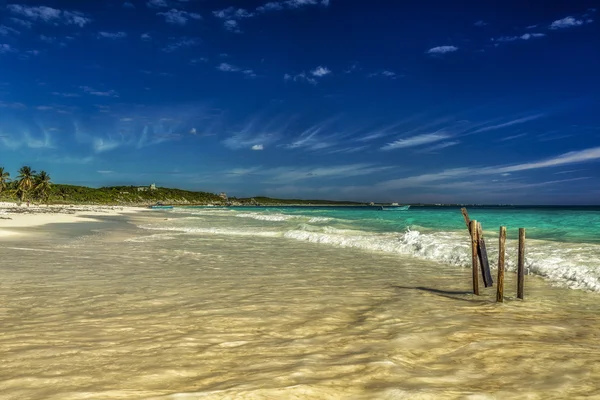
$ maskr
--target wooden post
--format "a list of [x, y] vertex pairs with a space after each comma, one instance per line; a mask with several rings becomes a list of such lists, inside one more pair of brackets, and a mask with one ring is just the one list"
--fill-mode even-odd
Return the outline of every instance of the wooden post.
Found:
[[518, 258], [518, 274], [517, 297], [520, 299], [524, 299], [524, 266], [525, 244], [525, 228], [519, 228]]
[[478, 242], [478, 254], [480, 261], [482, 277], [484, 282], [484, 287], [493, 287], [493, 280], [490, 269], [487, 254], [487, 252], [482, 230], [481, 223], [478, 222], [477, 226]]
[[497, 291], [496, 302], [503, 302], [504, 278], [505, 254], [506, 231], [506, 227], [500, 227], [499, 240], [499, 249], [498, 270]]
[[[478, 256], [482, 271], [482, 275], [485, 287], [489, 287], [493, 286], [493, 279], [491, 273], [487, 256], [487, 252], [482, 230], [480, 224], [479, 225], [477, 230], [478, 232]], [[461, 212], [463, 216], [468, 229], [471, 234], [472, 232], [470, 226], [470, 219], [467, 212], [466, 208], [461, 208]]]
[[479, 295], [478, 268], [478, 246], [477, 221], [473, 219], [470, 223], [471, 238], [472, 256], [472, 276], [473, 292], [475, 295]]

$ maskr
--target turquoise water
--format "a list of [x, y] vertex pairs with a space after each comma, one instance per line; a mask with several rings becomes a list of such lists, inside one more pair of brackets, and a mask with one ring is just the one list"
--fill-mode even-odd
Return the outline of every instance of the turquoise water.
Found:
[[[480, 221], [485, 231], [498, 231], [500, 226], [506, 226], [509, 237], [517, 238], [519, 228], [526, 228], [527, 237], [532, 239], [549, 240], [565, 242], [600, 243], [600, 207], [470, 207], [468, 210], [470, 218]], [[387, 232], [404, 231], [408, 229], [419, 229], [443, 231], [454, 231], [467, 229], [459, 207], [412, 207], [406, 211], [381, 211], [368, 207], [262, 207], [250, 208], [240, 207], [231, 209], [241, 212], [252, 212], [272, 215], [280, 213], [288, 215], [307, 215], [327, 217], [348, 221], [363, 228], [377, 232]]]
[[[236, 207], [227, 208], [195, 207], [177, 207], [169, 214], [174, 218], [143, 228], [182, 232], [200, 238], [205, 235], [279, 237], [341, 248], [356, 248], [371, 252], [392, 253], [402, 257], [413, 257], [458, 267], [471, 267], [470, 238], [459, 207], [412, 207], [407, 211], [384, 211], [368, 207]], [[469, 207], [469, 217], [482, 223], [491, 265], [495, 267], [498, 256], [498, 231], [500, 226], [507, 226], [507, 271], [516, 270], [518, 228], [526, 228], [526, 250], [525, 265], [528, 273], [540, 275], [558, 286], [600, 292], [600, 208], [596, 207]]]

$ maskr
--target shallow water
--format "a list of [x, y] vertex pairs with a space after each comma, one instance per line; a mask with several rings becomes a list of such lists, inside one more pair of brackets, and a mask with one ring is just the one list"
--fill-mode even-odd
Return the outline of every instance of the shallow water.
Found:
[[[0, 250], [0, 355], [0, 398], [7, 399], [308, 399], [571, 398], [600, 396], [596, 382], [600, 381], [600, 295], [555, 287], [531, 274], [526, 279], [526, 301], [513, 299], [514, 274], [507, 275], [505, 304], [495, 304], [494, 289], [485, 289], [480, 297], [470, 295], [470, 270], [393, 252], [300, 240], [283, 235], [253, 218], [236, 218], [235, 232], [230, 217], [193, 216], [195, 231], [181, 230], [192, 222], [189, 215], [155, 213], [136, 217], [135, 225], [173, 229], [168, 231], [124, 226], [103, 229], [95, 225], [93, 235], [65, 232], [17, 241], [3, 240]], [[248, 224], [259, 228], [250, 234]]]

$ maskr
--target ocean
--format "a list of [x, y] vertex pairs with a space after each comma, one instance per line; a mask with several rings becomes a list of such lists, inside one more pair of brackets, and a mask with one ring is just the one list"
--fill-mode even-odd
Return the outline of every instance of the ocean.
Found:
[[[175, 211], [176, 219], [146, 228], [186, 233], [282, 237], [341, 248], [357, 248], [373, 252], [390, 253], [430, 260], [458, 267], [471, 267], [469, 236], [459, 207], [413, 207], [406, 211], [383, 211], [369, 207], [246, 207], [234, 208], [182, 207]], [[526, 228], [526, 254], [525, 263], [527, 272], [544, 277], [553, 284], [575, 289], [600, 292], [600, 207], [573, 207], [498, 206], [494, 207], [469, 207], [470, 219], [478, 220], [482, 224], [492, 267], [496, 267], [498, 256], [498, 233], [500, 225], [507, 227], [507, 271], [514, 271], [516, 267], [518, 228]]]
[[[600, 295], [598, 291], [598, 209], [573, 208], [469, 208], [470, 217], [482, 223], [493, 268], [497, 254], [497, 227], [506, 225], [509, 233], [504, 303], [495, 303], [495, 288], [480, 288], [481, 296], [471, 294], [469, 235], [458, 207], [413, 207], [408, 211], [380, 211], [362, 208], [330, 207], [222, 208], [178, 207], [169, 211], [148, 211], [116, 217], [93, 217], [98, 221], [15, 229], [21, 235], [5, 236], [0, 243], [0, 394], [2, 400], [148, 399], [167, 400], [227, 399], [539, 399], [600, 398], [600, 346]], [[525, 300], [516, 299], [515, 240], [519, 226], [527, 228]]]

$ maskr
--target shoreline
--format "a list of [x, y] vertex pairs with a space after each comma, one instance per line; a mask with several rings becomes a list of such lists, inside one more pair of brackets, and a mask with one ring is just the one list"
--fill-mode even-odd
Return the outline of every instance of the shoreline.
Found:
[[105, 216], [114, 216], [118, 215], [136, 213], [144, 210], [144, 207], [111, 206], [89, 205], [32, 205], [28, 206], [23, 204], [19, 205], [11, 202], [0, 202], [0, 239], [14, 236], [27, 235], [23, 232], [19, 232], [19, 228], [28, 228], [41, 226], [49, 224], [60, 223], [94, 222], [98, 221], [90, 215]]

